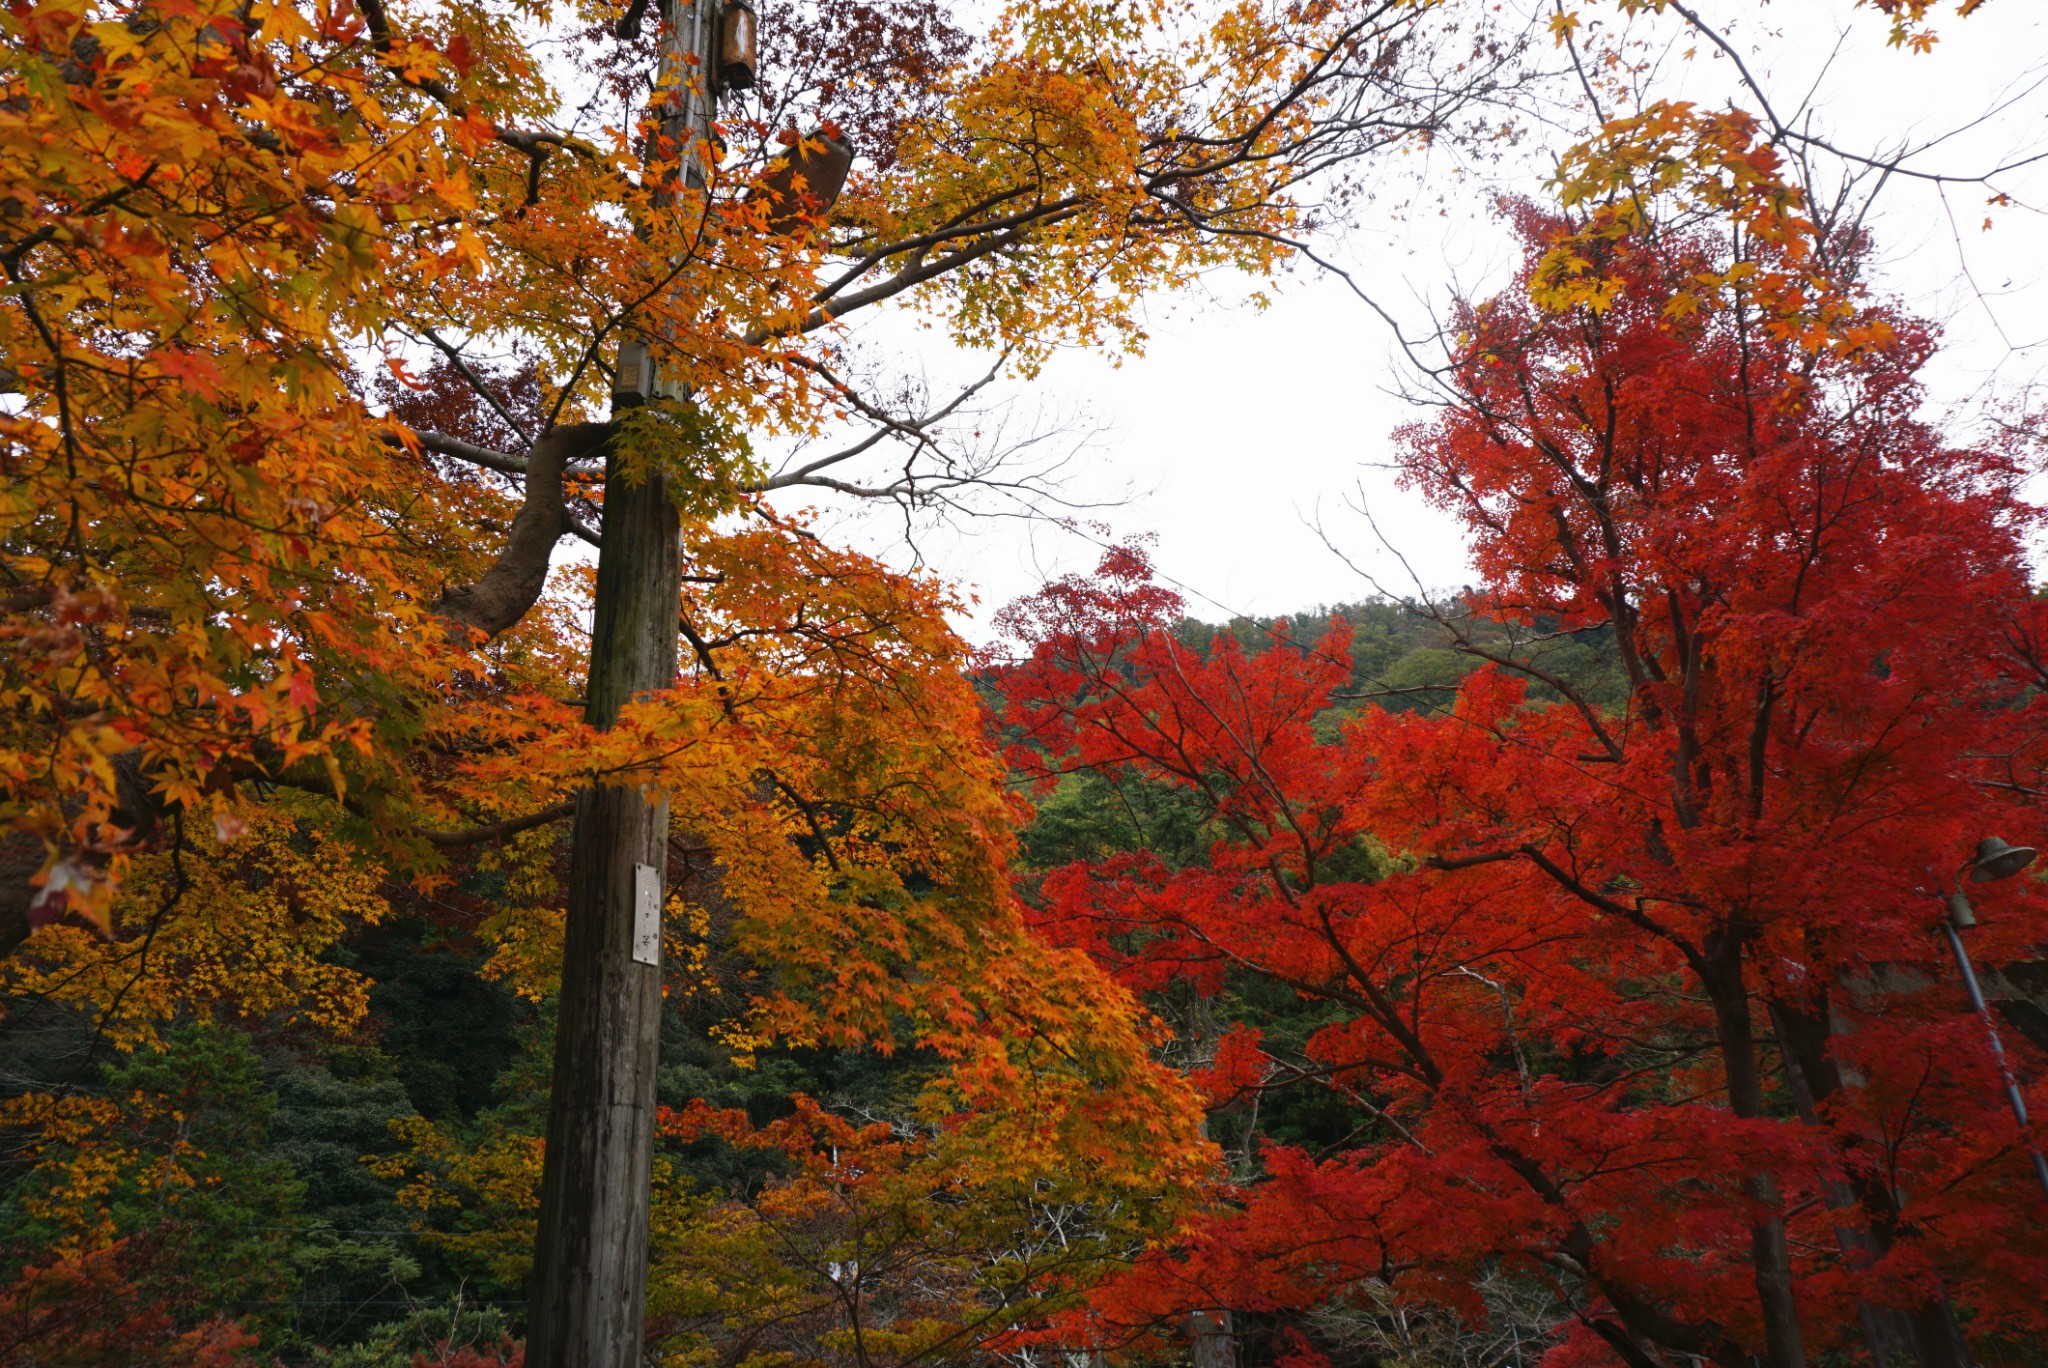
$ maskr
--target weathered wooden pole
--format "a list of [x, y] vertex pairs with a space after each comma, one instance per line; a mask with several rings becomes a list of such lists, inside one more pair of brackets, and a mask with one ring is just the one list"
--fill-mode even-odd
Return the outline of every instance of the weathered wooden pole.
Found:
[[[639, 1363], [648, 1258], [647, 1247], [661, 992], [660, 920], [665, 892], [668, 803], [661, 793], [605, 785], [579, 795], [569, 870], [567, 922], [526, 1359], [535, 1368], [625, 1368]], [[652, 473], [637, 486], [621, 487], [615, 455], [608, 459], [603, 546], [600, 553], [586, 718], [607, 727], [632, 695], [667, 685], [675, 677], [678, 600], [678, 520], [663, 477]]]
[[[573, 835], [562, 976], [525, 1361], [531, 1368], [634, 1368], [642, 1359], [661, 994], [660, 942], [669, 819], [667, 799], [658, 791], [605, 785], [579, 795]], [[679, 522], [665, 475], [655, 468], [628, 485], [614, 444], [608, 455], [586, 709], [591, 725], [609, 728], [632, 697], [671, 685], [676, 677], [680, 601]], [[713, 96], [716, 0], [673, 0], [666, 8], [662, 65], [673, 103], [660, 131], [686, 166], [685, 183], [701, 190]], [[613, 415], [675, 387], [658, 384], [644, 343], [622, 344]]]

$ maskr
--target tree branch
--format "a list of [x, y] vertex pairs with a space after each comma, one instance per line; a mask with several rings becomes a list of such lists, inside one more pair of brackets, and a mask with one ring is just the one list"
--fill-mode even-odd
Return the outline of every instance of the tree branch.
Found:
[[562, 477], [572, 457], [585, 455], [602, 444], [612, 432], [609, 423], [580, 423], [556, 426], [535, 443], [526, 460], [526, 495], [498, 559], [475, 584], [447, 589], [432, 606], [434, 614], [488, 639], [514, 627], [534, 605], [543, 590], [556, 543], [576, 526], [566, 513]]
[[458, 830], [417, 829], [417, 835], [439, 849], [450, 849], [498, 841], [573, 816], [577, 805], [576, 799], [566, 799], [522, 816]]

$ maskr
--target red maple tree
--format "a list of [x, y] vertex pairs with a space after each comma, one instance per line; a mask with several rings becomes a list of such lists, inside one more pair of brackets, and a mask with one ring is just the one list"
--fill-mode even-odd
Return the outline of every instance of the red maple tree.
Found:
[[[1460, 310], [1449, 406], [1398, 436], [1405, 480], [1465, 522], [1482, 583], [1439, 620], [1482, 666], [1443, 714], [1329, 710], [1353, 680], [1345, 633], [1194, 651], [1170, 630], [1180, 609], [1131, 550], [1010, 609], [1003, 624], [1023, 648], [999, 676], [1014, 764], [1045, 779], [1085, 766], [1174, 785], [1195, 796], [1216, 837], [1205, 866], [1178, 869], [1145, 852], [1067, 866], [1042, 880], [1039, 916], [1048, 935], [1089, 951], [1140, 990], [1182, 979], [1209, 993], [1237, 975], [1279, 985], [1333, 1013], [1298, 1054], [1269, 1055], [1248, 1030], [1224, 1037], [1204, 1077], [1214, 1101], [1300, 1085], [1333, 1089], [1362, 1120], [1353, 1141], [1320, 1153], [1274, 1145], [1206, 1222], [1102, 1299], [1098, 1335], [1210, 1308], [1276, 1312], [1325, 1302], [1367, 1281], [1477, 1316], [1481, 1275], [1503, 1271], [1549, 1285], [1569, 1320], [1550, 1361], [1661, 1365], [1668, 1354], [1794, 1368], [1827, 1351], [1939, 1365], [2048, 1333], [2044, 1204], [1979, 1018], [1967, 1013], [1939, 936], [1941, 890], [1982, 835], [2036, 831], [2037, 631], [2022, 547], [2041, 515], [2017, 496], [2024, 462], [2000, 444], [1955, 446], [1919, 417], [1932, 330], [1868, 299], [1829, 323], [1835, 347], [1744, 301], [1744, 276], [1770, 266], [1768, 243], [1640, 229], [1596, 242], [1602, 297], [1560, 304], [1544, 295], [1567, 224], [1521, 208], [1525, 267], [1510, 290]], [[2023, 878], [1985, 889], [1980, 957], [2019, 960], [2048, 940], [2048, 899]], [[1601, 704], [1542, 663], [1541, 639], [1598, 635], [1626, 677], [1625, 702]]]

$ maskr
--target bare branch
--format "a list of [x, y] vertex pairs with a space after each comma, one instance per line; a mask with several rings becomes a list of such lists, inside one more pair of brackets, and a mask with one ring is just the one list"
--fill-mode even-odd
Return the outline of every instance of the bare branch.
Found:
[[534, 440], [533, 434], [508, 408], [486, 382], [472, 370], [459, 350], [444, 339], [431, 326], [423, 326], [422, 330], [427, 339], [442, 352], [452, 366], [468, 383], [476, 394], [500, 419], [530, 446]]

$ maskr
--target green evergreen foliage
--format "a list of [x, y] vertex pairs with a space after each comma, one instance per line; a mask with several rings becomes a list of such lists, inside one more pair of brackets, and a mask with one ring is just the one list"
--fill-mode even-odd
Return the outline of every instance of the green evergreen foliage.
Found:
[[309, 1361], [318, 1368], [412, 1368], [423, 1356], [428, 1363], [450, 1359], [465, 1348], [480, 1356], [471, 1363], [494, 1361], [513, 1337], [513, 1322], [503, 1308], [466, 1299], [459, 1293], [442, 1302], [414, 1307], [401, 1317], [379, 1324], [355, 1343], [341, 1349], [316, 1351]]
[[[544, 1114], [547, 1038], [532, 1009], [477, 973], [482, 957], [408, 917], [357, 934], [335, 957], [372, 980], [370, 1019], [358, 1042], [324, 1042], [256, 1023], [187, 1022], [166, 1033], [162, 1049], [120, 1057], [74, 1012], [17, 1003], [0, 1032], [0, 1059], [15, 1090], [60, 1091], [120, 1108], [119, 1144], [8, 1153], [0, 1174], [0, 1253], [8, 1275], [48, 1258], [74, 1232], [48, 1212], [89, 1210], [130, 1251], [123, 1261], [144, 1299], [168, 1309], [181, 1326], [221, 1315], [261, 1334], [264, 1361], [304, 1364], [333, 1348], [336, 1363], [411, 1365], [413, 1352], [449, 1338], [486, 1347], [516, 1324], [524, 1288], [492, 1286], [487, 1293], [514, 1305], [479, 1306], [463, 1262], [421, 1237], [421, 1213], [400, 1203], [399, 1185], [370, 1166], [403, 1148], [393, 1124], [437, 1116], [482, 1133], [509, 1125], [538, 1130]], [[73, 1184], [73, 1201], [46, 1201], [60, 1182]]]
[[308, 1216], [350, 1233], [382, 1233], [403, 1228], [389, 1184], [375, 1177], [361, 1159], [391, 1149], [390, 1123], [415, 1111], [387, 1056], [375, 1050], [343, 1046], [322, 1063], [295, 1065], [277, 1074], [271, 1084], [276, 1109], [272, 1127], [272, 1152], [289, 1164], [305, 1189], [300, 1210]]
[[351, 948], [350, 966], [374, 980], [370, 1006], [379, 1038], [415, 1111], [433, 1121], [472, 1117], [493, 1101], [499, 1077], [519, 1050], [518, 1028], [531, 1015], [510, 990], [477, 975], [478, 957], [461, 952], [426, 921], [403, 917], [366, 930]]
[[1149, 849], [1175, 868], [1199, 863], [1206, 854], [1205, 820], [1193, 798], [1186, 793], [1133, 775], [1083, 771], [1064, 777], [1053, 791], [1038, 798], [1034, 820], [1020, 834], [1025, 863], [1031, 869], [1045, 869], [1076, 860], [1092, 860], [1117, 851]]
[[272, 1087], [276, 1108], [271, 1128], [271, 1153], [289, 1166], [302, 1187], [291, 1251], [301, 1290], [292, 1310], [294, 1341], [307, 1345], [339, 1343], [381, 1319], [395, 1304], [427, 1285], [410, 1213], [397, 1205], [395, 1185], [377, 1176], [365, 1161], [396, 1148], [391, 1123], [415, 1113], [390, 1059], [376, 1050], [343, 1046], [322, 1063], [293, 1065], [274, 1076]]

